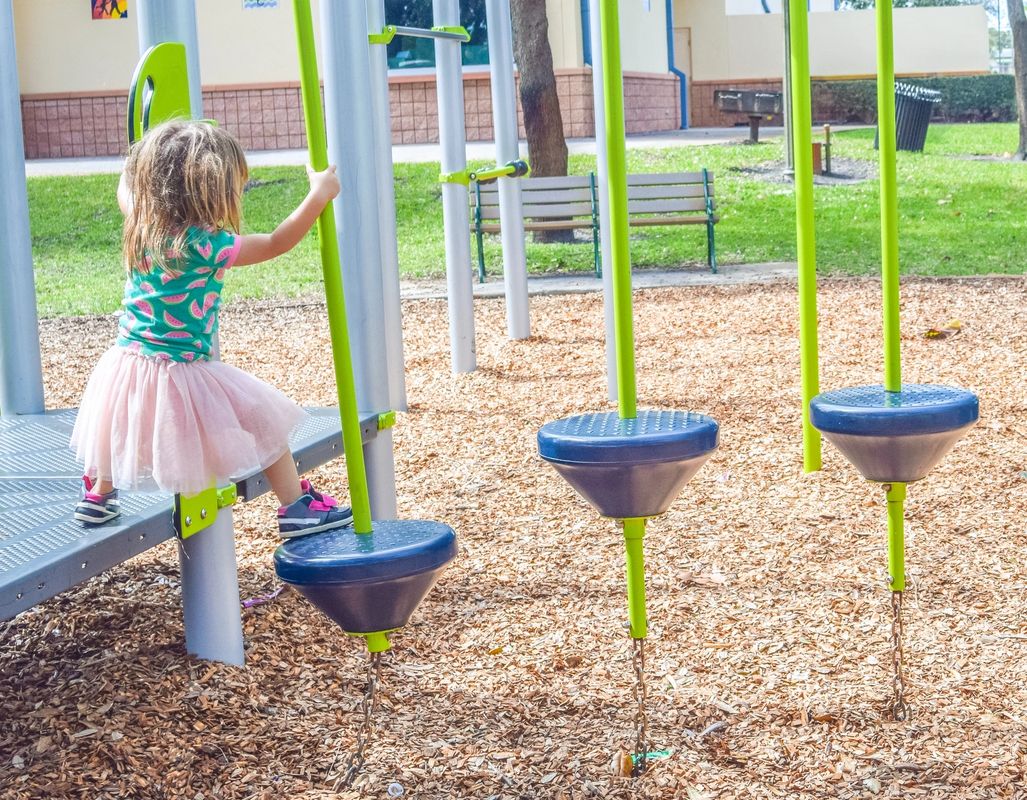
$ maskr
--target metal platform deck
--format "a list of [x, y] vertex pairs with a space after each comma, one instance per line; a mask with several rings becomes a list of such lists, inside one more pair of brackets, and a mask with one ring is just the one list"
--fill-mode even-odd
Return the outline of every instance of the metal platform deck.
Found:
[[[72, 519], [72, 511], [81, 491], [80, 472], [68, 444], [77, 411], [64, 410], [42, 414], [0, 419], [0, 621], [13, 616], [175, 535], [172, 523], [172, 495], [161, 493], [122, 492], [122, 517], [102, 526], [88, 529]], [[333, 408], [308, 409], [309, 415], [293, 436], [290, 443], [301, 474], [344, 454], [338, 410]], [[237, 481], [240, 499], [253, 499], [271, 488], [262, 472]], [[377, 435], [377, 414], [361, 415], [361, 434], [365, 443]]]

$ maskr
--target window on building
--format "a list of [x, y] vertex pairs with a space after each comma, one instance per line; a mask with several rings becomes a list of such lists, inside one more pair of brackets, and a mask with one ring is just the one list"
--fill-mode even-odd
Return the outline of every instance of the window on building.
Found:
[[[468, 32], [472, 39], [462, 47], [462, 64], [467, 65], [488, 65], [488, 57], [485, 0], [460, 0], [461, 24]], [[388, 46], [388, 62], [390, 69], [432, 68], [435, 64], [434, 43], [431, 39], [397, 36]], [[431, 28], [433, 24], [432, 3], [425, 0], [385, 0], [386, 23], [394, 25], [421, 28]]]

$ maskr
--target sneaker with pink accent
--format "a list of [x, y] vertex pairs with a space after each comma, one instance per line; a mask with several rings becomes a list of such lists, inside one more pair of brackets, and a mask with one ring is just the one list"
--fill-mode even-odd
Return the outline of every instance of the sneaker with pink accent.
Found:
[[105, 494], [100, 494], [92, 491], [95, 486], [94, 481], [87, 476], [83, 476], [84, 489], [83, 497], [75, 507], [74, 518], [85, 525], [92, 526], [103, 524], [120, 515], [120, 507], [119, 494], [116, 488]]
[[288, 506], [280, 507], [277, 513], [280, 537], [285, 538], [292, 538], [343, 527], [352, 524], [353, 516], [349, 506], [340, 506], [336, 500], [315, 490], [307, 480], [301, 480], [301, 489], [305, 493]]

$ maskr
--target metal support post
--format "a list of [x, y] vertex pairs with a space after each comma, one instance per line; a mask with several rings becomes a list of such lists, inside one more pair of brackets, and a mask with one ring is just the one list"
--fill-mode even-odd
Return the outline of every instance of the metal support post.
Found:
[[[366, 9], [360, 3], [321, 3], [322, 56], [324, 68], [325, 115], [329, 161], [338, 165], [342, 189], [334, 205], [344, 290], [348, 299], [347, 316], [357, 408], [379, 412], [390, 409], [388, 356], [379, 345], [386, 340], [384, 295], [380, 268], [381, 258], [375, 137], [371, 91]], [[396, 517], [395, 482], [391, 430], [384, 430], [363, 447], [372, 519], [391, 519]]]
[[186, 45], [190, 102], [194, 118], [204, 118], [203, 110], [195, 0], [139, 0], [134, 9], [137, 21], [140, 56], [154, 45], [164, 42], [181, 42]]
[[597, 159], [597, 185], [604, 188], [599, 193], [600, 235], [604, 312], [607, 390], [610, 402], [618, 402], [613, 292], [613, 276], [610, 213], [608, 196], [605, 190], [609, 179], [606, 142], [605, 107], [603, 91], [603, 72], [599, 0], [589, 0], [590, 41], [591, 45], [595, 132]]
[[[476, 368], [470, 240], [469, 207], [466, 186], [453, 182], [443, 182], [441, 186], [444, 219], [451, 360], [453, 373], [471, 372]], [[461, 40], [436, 38], [434, 41], [441, 154], [441, 173], [448, 174], [466, 172], [466, 145]], [[458, 26], [460, 22], [458, 0], [432, 0], [435, 27]]]
[[[520, 160], [513, 65], [512, 25], [508, 0], [486, 0], [486, 7], [491, 83], [492, 111], [494, 124], [497, 165]], [[524, 339], [530, 336], [530, 324], [525, 246], [520, 184], [516, 178], [502, 177], [498, 181], [508, 335], [510, 339]]]
[[[407, 411], [407, 404], [402, 333], [401, 300], [397, 243], [394, 171], [392, 157], [392, 138], [389, 93], [387, 47], [383, 45], [370, 47], [370, 87], [374, 128], [380, 239], [382, 286], [383, 291], [390, 405], [393, 410]], [[385, 24], [384, 0], [367, 0], [366, 7], [368, 31], [381, 30]]]
[[0, 217], [3, 221], [3, 234], [0, 238], [0, 415], [43, 413], [44, 399], [25, 172], [22, 122], [12, 2], [0, 2], [0, 161], [4, 166], [0, 173]]
[[184, 624], [187, 651], [197, 657], [242, 666], [244, 662], [244, 650], [234, 537], [232, 508], [228, 507], [218, 511], [216, 520], [207, 528], [179, 543], [179, 548]]

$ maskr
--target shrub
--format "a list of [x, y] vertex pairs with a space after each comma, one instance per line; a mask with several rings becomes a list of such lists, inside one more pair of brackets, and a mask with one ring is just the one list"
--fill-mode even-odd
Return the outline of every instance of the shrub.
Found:
[[[899, 79], [901, 81], [941, 92], [941, 101], [935, 110], [934, 119], [948, 122], [1015, 121], [1017, 117], [1015, 99], [1014, 77], [1010, 75], [988, 74], [989, 75]], [[857, 80], [853, 81], [814, 81], [812, 88], [813, 111], [814, 119], [824, 122], [864, 123], [869, 124], [876, 122], [876, 80]]]

